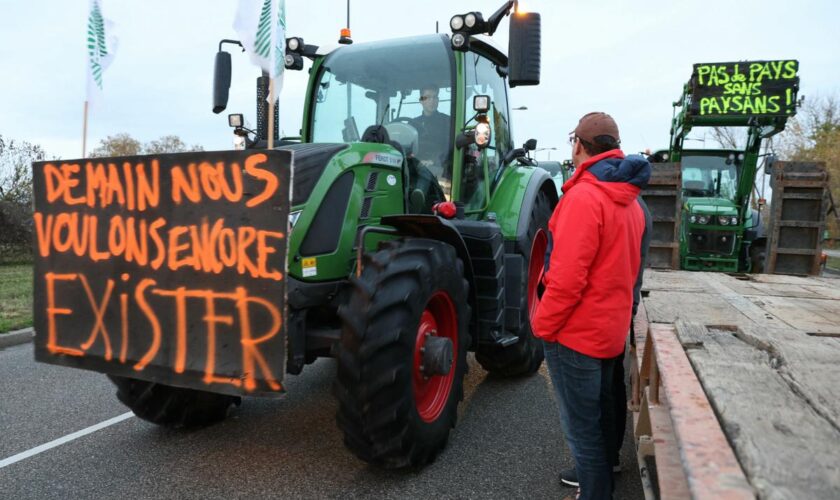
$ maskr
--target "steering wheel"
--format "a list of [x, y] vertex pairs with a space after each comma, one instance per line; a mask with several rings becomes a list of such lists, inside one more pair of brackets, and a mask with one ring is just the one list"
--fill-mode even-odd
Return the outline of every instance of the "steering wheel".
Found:
[[391, 121], [392, 122], [398, 122], [405, 123], [411, 125], [412, 120], [414, 119], [406, 116], [400, 116]]

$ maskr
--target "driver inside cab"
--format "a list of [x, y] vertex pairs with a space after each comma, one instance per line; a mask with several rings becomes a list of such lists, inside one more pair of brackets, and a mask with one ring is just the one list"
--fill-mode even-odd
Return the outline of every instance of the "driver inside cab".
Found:
[[408, 122], [418, 131], [418, 150], [416, 156], [421, 165], [429, 169], [436, 178], [443, 178], [444, 162], [449, 149], [448, 144], [450, 137], [450, 117], [438, 111], [439, 97], [439, 87], [432, 85], [426, 85], [421, 88], [420, 101], [423, 109], [422, 114]]

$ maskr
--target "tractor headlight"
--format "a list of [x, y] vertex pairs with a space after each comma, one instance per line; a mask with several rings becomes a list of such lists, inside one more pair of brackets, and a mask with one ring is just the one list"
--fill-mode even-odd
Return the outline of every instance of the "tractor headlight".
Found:
[[701, 224], [707, 224], [709, 221], [709, 217], [705, 215], [699, 215], [697, 219], [698, 223]]
[[458, 31], [462, 29], [464, 25], [464, 17], [460, 15], [456, 15], [451, 18], [450, 22], [450, 26], [453, 31]]
[[300, 38], [294, 37], [287, 39], [287, 48], [291, 51], [295, 52], [296, 51], [300, 48], [301, 42]]
[[724, 225], [729, 225], [730, 219], [730, 217], [728, 216], [719, 216], [718, 218], [719, 224]]
[[737, 225], [738, 223], [739, 222], [737, 217], [733, 216], [730, 219], [730, 225]]
[[695, 215], [691, 215], [689, 219], [690, 221], [690, 223], [696, 223], [697, 221], [697, 216]]

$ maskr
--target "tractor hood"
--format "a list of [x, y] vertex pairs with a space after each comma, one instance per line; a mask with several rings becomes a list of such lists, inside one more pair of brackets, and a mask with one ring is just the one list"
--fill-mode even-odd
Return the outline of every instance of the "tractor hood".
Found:
[[330, 160], [338, 153], [348, 148], [348, 144], [336, 143], [308, 143], [284, 146], [277, 149], [291, 151], [293, 155], [292, 195], [291, 206], [297, 206], [307, 202], [314, 188]]
[[738, 216], [738, 210], [735, 204], [728, 200], [721, 198], [688, 198], [684, 200], [684, 207], [690, 214], [717, 215]]

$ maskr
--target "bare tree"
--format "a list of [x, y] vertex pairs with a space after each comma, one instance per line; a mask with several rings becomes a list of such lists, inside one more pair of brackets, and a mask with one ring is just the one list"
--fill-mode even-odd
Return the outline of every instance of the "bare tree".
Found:
[[203, 151], [203, 147], [199, 145], [194, 145], [190, 146], [185, 143], [176, 135], [167, 135], [143, 144], [126, 133], [120, 133], [101, 140], [99, 145], [90, 154], [91, 157], [126, 156], [132, 156], [142, 154], [152, 154], [175, 153], [193, 151]]
[[90, 152], [90, 157], [125, 156], [132, 156], [140, 154], [142, 146], [140, 142], [126, 133], [119, 133], [101, 140], [99, 144], [94, 150]]
[[713, 127], [712, 132], [712, 136], [715, 141], [719, 143], [722, 148], [727, 149], [743, 149], [746, 143], [746, 136], [743, 128], [729, 127]]
[[199, 145], [195, 145], [189, 146], [182, 141], [178, 136], [172, 135], [166, 135], [157, 140], [150, 141], [143, 146], [143, 154], [150, 154], [175, 153], [194, 151], [204, 151], [203, 147]]

